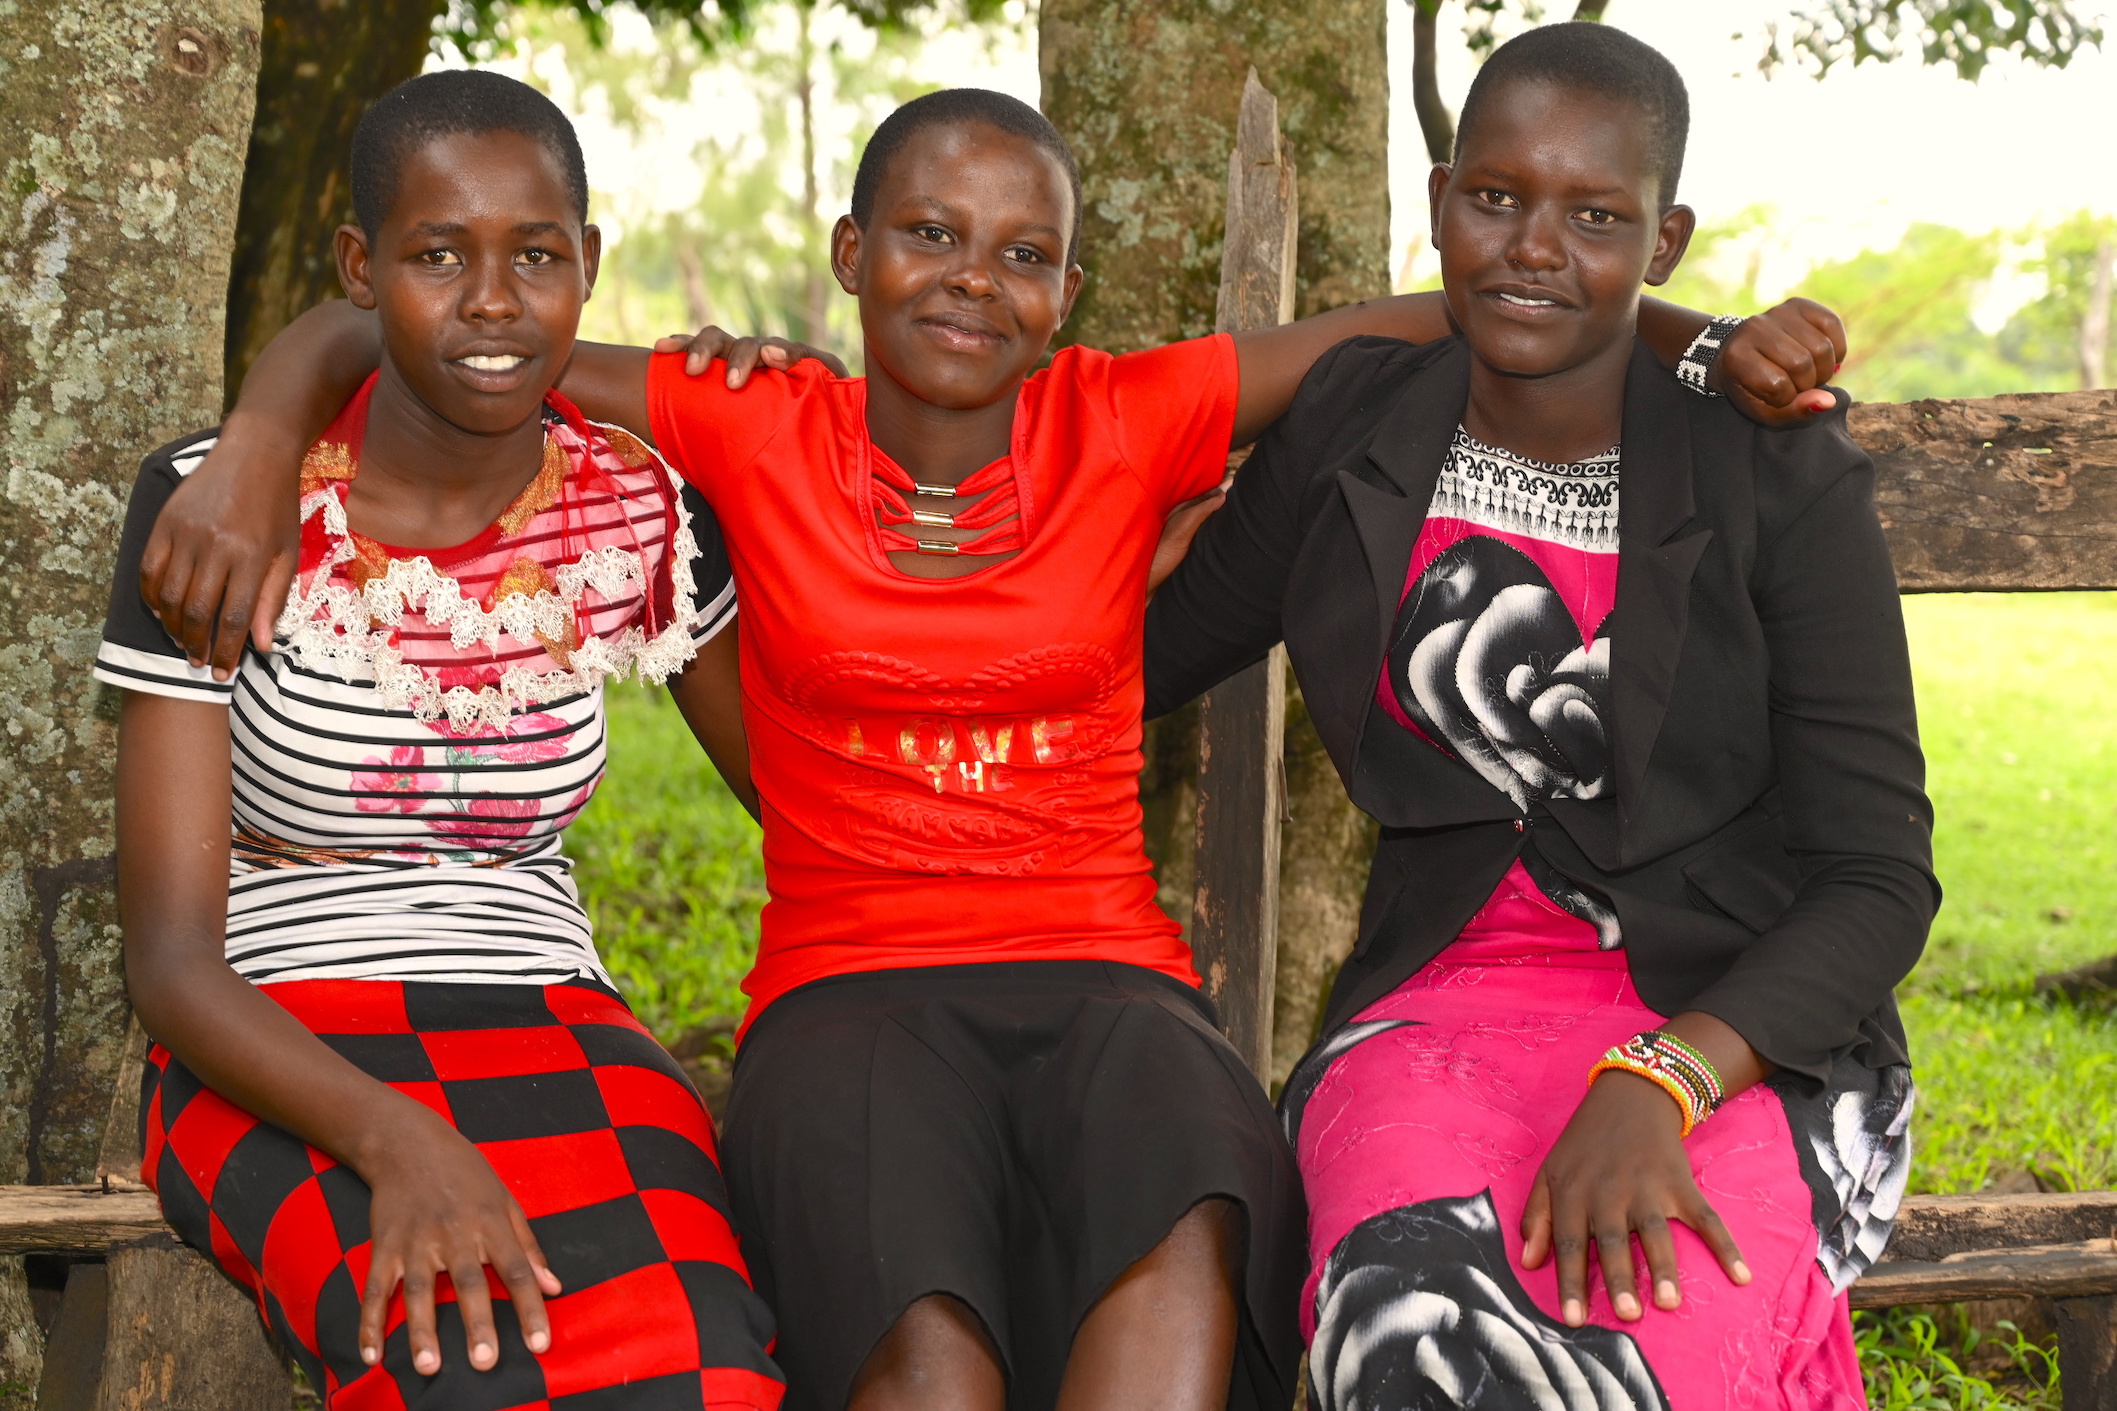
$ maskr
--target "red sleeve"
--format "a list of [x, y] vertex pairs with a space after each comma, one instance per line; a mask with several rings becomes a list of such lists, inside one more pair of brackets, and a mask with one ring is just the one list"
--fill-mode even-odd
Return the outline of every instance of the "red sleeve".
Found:
[[745, 471], [777, 431], [792, 417], [803, 398], [820, 392], [830, 377], [827, 368], [808, 359], [786, 372], [760, 368], [740, 391], [725, 386], [725, 363], [716, 358], [702, 375], [694, 377], [684, 373], [684, 352], [653, 355], [648, 371], [647, 396], [651, 430], [656, 444], [670, 464], [712, 501], [718, 488]]
[[1121, 455], [1165, 510], [1216, 486], [1225, 475], [1239, 392], [1238, 361], [1231, 335], [1221, 333], [1115, 357], [1106, 364], [1108, 405]]

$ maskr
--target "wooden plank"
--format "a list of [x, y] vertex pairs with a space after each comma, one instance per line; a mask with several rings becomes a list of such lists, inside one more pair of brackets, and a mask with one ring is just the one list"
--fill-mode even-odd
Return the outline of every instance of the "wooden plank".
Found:
[[2103, 390], [1854, 406], [1849, 417], [1850, 432], [1877, 462], [1877, 497], [1904, 592], [2117, 589], [2117, 392]]
[[153, 1193], [138, 1187], [105, 1190], [99, 1185], [81, 1186], [0, 1186], [0, 1255], [41, 1254], [101, 1255], [117, 1245], [168, 1232]]
[[1953, 1255], [2018, 1247], [2060, 1245], [2117, 1237], [2117, 1191], [2048, 1194], [1909, 1196], [1902, 1201], [1895, 1230], [1879, 1269], [1891, 1261], [1938, 1261]]
[[1876, 1308], [1914, 1304], [2030, 1296], [2059, 1299], [2117, 1294], [2117, 1243], [2104, 1239], [2069, 1244], [1990, 1250], [1954, 1255], [1939, 1261], [1891, 1260], [1878, 1263], [1850, 1289], [1853, 1308]]
[[[1201, 702], [1195, 883], [1191, 936], [1195, 962], [1231, 1042], [1262, 1080], [1269, 1081], [1276, 959], [1280, 830], [1284, 804], [1284, 648], [1275, 647], [1265, 660], [1209, 691]], [[1216, 325], [1224, 331], [1276, 326], [1292, 317], [1297, 215], [1295, 169], [1279, 138], [1276, 101], [1250, 70], [1246, 80], [1235, 147], [1230, 157], [1228, 207]]]

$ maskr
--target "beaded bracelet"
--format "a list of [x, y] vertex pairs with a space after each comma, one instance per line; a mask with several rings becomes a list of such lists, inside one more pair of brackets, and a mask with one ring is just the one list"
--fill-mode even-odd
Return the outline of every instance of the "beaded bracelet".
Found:
[[1661, 1086], [1677, 1104], [1682, 1115], [1681, 1138], [1685, 1138], [1725, 1100], [1725, 1090], [1717, 1071], [1699, 1050], [1666, 1031], [1648, 1031], [1608, 1050], [1587, 1074], [1590, 1085], [1603, 1072], [1613, 1070], [1628, 1072]]
[[1706, 383], [1707, 376], [1727, 341], [1745, 320], [1735, 316], [1717, 316], [1710, 319], [1706, 328], [1697, 335], [1677, 364], [1676, 375], [1682, 384], [1695, 393], [1709, 397], [1718, 397], [1723, 394], [1711, 390]]

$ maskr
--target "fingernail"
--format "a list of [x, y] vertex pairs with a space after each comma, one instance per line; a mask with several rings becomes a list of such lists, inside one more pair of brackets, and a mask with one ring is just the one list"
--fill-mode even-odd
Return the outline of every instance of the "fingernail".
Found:
[[1620, 1293], [1615, 1300], [1615, 1309], [1621, 1319], [1632, 1320], [1641, 1316], [1641, 1309], [1637, 1298], [1629, 1293]]
[[531, 1334], [527, 1340], [528, 1347], [534, 1352], [541, 1353], [547, 1351], [550, 1345], [549, 1333], [542, 1331], [538, 1331]]
[[1568, 1299], [1563, 1304], [1563, 1319], [1569, 1326], [1578, 1327], [1585, 1321], [1585, 1309], [1579, 1300]]
[[1752, 1276], [1749, 1268], [1744, 1262], [1737, 1260], [1733, 1266], [1733, 1279], [1739, 1284], [1746, 1284], [1751, 1281]]
[[1665, 1309], [1671, 1309], [1680, 1305], [1680, 1292], [1676, 1283], [1670, 1280], [1660, 1280], [1656, 1286], [1656, 1295], [1658, 1304]]
[[495, 1350], [491, 1344], [482, 1342], [475, 1345], [473, 1349], [473, 1359], [483, 1362], [489, 1362], [495, 1358]]
[[373, 1346], [364, 1346], [360, 1349], [362, 1360], [369, 1366], [375, 1365], [380, 1359], [380, 1350]]
[[438, 1366], [438, 1357], [430, 1352], [420, 1352], [415, 1359], [415, 1367], [423, 1373], [432, 1373]]

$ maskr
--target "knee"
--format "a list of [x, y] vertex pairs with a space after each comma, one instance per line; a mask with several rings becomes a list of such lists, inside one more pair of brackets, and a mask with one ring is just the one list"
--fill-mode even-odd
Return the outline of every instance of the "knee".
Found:
[[855, 1380], [847, 1411], [997, 1411], [1005, 1405], [1005, 1377], [996, 1347], [978, 1315], [960, 1300], [943, 1293], [920, 1298], [902, 1313], [867, 1358]]
[[1211, 1264], [1233, 1285], [1237, 1283], [1246, 1257], [1247, 1221], [1243, 1205], [1226, 1197], [1209, 1197], [1192, 1206], [1174, 1225], [1162, 1248], [1185, 1263]]

